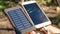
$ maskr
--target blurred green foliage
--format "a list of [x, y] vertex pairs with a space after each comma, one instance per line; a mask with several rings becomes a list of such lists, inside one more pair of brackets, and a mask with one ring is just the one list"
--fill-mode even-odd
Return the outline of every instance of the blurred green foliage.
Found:
[[54, 24], [60, 28], [60, 13], [58, 13], [58, 15], [52, 18], [49, 19], [53, 22], [51, 23]]
[[0, 17], [4, 14], [2, 13], [4, 12], [0, 11]]
[[41, 3], [43, 1], [41, 0], [35, 0], [39, 3]]
[[4, 0], [0, 0], [0, 18], [2, 16], [4, 12], [2, 11], [6, 8], [8, 8], [13, 6], [13, 4], [9, 1]]
[[12, 7], [13, 3], [12, 5], [11, 2], [4, 0], [0, 0], [0, 10], [2, 10], [9, 7]]
[[50, 6], [58, 6], [58, 4], [56, 0], [35, 0], [39, 3], [42, 3], [43, 5]]
[[45, 6], [47, 3], [51, 3], [51, 0], [35, 0], [39, 3], [43, 3]]
[[51, 3], [51, 0], [42, 0], [42, 2], [45, 6], [46, 5]]

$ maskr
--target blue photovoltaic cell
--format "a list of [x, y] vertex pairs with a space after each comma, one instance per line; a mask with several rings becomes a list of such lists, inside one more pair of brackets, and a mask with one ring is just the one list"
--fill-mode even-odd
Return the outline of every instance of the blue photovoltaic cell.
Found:
[[45, 15], [36, 3], [30, 3], [32, 4], [28, 4], [24, 5], [24, 7], [27, 11], [30, 17], [34, 23], [35, 25], [43, 23], [48, 21], [47, 17]]
[[8, 12], [8, 13], [13, 22], [18, 30], [21, 30], [31, 27], [31, 25], [23, 13], [21, 9], [17, 9], [9, 11]]

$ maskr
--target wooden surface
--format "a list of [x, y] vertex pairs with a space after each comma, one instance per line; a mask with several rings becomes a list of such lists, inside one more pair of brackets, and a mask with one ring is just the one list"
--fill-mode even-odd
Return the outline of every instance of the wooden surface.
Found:
[[0, 34], [15, 34], [15, 31], [11, 31], [5, 30], [0, 30]]
[[0, 34], [15, 34], [15, 31], [11, 23], [5, 14], [1, 15], [0, 16]]
[[52, 33], [59, 33], [60, 34], [60, 29], [54, 26], [50, 25], [48, 27], [47, 25], [47, 30], [50, 30], [54, 32]]
[[53, 9], [53, 7], [41, 6], [42, 10], [45, 12], [48, 17], [55, 17], [57, 15], [57, 11], [55, 10], [55, 6]]

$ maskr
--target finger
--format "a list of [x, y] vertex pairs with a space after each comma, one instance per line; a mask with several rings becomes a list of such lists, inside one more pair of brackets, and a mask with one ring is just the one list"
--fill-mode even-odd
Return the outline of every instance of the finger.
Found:
[[54, 34], [53, 31], [49, 30], [48, 29], [48, 34]]
[[43, 34], [47, 34], [46, 30], [43, 28], [39, 30], [41, 31], [39, 32], [45, 33]]
[[35, 31], [31, 31], [30, 34], [36, 34], [36, 32]]
[[30, 32], [26, 32], [26, 34], [30, 34]]

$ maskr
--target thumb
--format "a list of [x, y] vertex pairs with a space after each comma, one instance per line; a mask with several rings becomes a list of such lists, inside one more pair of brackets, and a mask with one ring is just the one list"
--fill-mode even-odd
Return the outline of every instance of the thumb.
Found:
[[48, 34], [54, 34], [52, 30], [48, 30]]

